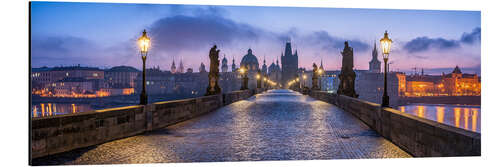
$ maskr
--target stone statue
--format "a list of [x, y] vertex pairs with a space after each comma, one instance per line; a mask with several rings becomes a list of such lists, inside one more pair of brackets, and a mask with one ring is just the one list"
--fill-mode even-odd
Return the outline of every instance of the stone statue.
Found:
[[316, 64], [314, 62], [313, 64], [313, 68], [312, 83], [312, 88], [310, 89], [315, 90], [319, 90], [318, 81], [318, 68]]
[[219, 76], [219, 54], [220, 50], [217, 50], [217, 46], [215, 44], [210, 50], [209, 54], [210, 62], [210, 70], [208, 75], [209, 79], [209, 85], [207, 88], [205, 96], [206, 95], [212, 95], [219, 94], [221, 93], [221, 89], [218, 84]]
[[356, 75], [354, 71], [353, 70], [353, 48], [349, 46], [347, 41], [346, 40], [345, 45], [345, 46], [342, 52], [341, 51], [342, 57], [342, 67], [341, 72], [339, 76], [340, 82], [339, 87], [337, 91], [337, 94], [342, 95], [344, 95], [356, 98], [359, 96], [355, 91], [355, 81]]

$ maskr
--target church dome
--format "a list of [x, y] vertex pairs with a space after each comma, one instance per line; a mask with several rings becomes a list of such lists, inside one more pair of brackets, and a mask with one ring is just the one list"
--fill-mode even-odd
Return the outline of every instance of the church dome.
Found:
[[252, 54], [252, 50], [250, 49], [248, 49], [248, 53], [243, 57], [240, 63], [240, 67], [245, 67], [251, 71], [257, 71], [259, 67], [259, 65], [258, 60], [256, 56]]

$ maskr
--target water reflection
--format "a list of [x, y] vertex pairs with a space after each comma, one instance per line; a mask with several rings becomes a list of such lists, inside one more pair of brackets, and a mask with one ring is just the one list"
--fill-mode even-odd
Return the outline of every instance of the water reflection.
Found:
[[480, 132], [481, 123], [480, 112], [481, 111], [480, 106], [453, 105], [443, 105], [421, 104], [410, 104], [412, 105], [401, 106], [397, 108], [402, 112], [405, 112], [419, 117], [428, 119], [453, 126], [472, 131], [476, 132]]
[[40, 103], [36, 104], [33, 104], [32, 107], [32, 114], [31, 112], [32, 117], [45, 117], [59, 115], [66, 114], [70, 114], [80, 112], [92, 111], [94, 109], [88, 104], [80, 104], [60, 103]]

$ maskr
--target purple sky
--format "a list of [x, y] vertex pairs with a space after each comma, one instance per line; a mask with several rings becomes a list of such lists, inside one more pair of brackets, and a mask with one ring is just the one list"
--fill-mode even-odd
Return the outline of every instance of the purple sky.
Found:
[[158, 66], [162, 69], [169, 69], [173, 59], [178, 64], [181, 58], [186, 69], [193, 68], [196, 72], [201, 62], [208, 64], [208, 52], [211, 45], [217, 44], [221, 51], [221, 60], [224, 53], [231, 63], [234, 56], [237, 66], [249, 47], [258, 58], [261, 66], [265, 56], [268, 65], [278, 57], [284, 49], [284, 42], [289, 38], [292, 42], [292, 48], [298, 50], [300, 67], [311, 69], [313, 62], [319, 63], [322, 58], [327, 71], [340, 69], [341, 63], [340, 51], [343, 47], [343, 43], [346, 39], [354, 49], [355, 69], [367, 69], [370, 60], [374, 42], [382, 38], [384, 30], [388, 30], [390, 38], [394, 41], [393, 50], [390, 55], [391, 69], [409, 72], [415, 67], [424, 68], [428, 73], [437, 74], [444, 72], [449, 73], [455, 65], [461, 66], [463, 72], [480, 74], [481, 36], [480, 11], [389, 10], [324, 8], [215, 6], [172, 5], [88, 3], [32, 2], [31, 39], [31, 55], [33, 67], [81, 64], [85, 66], [110, 67], [120, 65], [129, 65], [137, 68], [141, 67], [141, 62], [136, 44], [136, 40], [145, 28], [152, 38], [152, 46], [147, 63], [147, 67]]

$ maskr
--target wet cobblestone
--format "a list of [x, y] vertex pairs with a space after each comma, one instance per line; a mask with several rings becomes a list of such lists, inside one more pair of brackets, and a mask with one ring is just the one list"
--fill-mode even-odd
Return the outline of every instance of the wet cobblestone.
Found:
[[34, 165], [67, 164], [108, 164], [141, 163], [190, 162], [235, 161], [268, 160], [298, 160], [331, 159], [386, 158], [409, 157], [411, 156], [379, 135], [353, 116], [330, 104], [287, 90], [273, 90], [252, 97], [246, 100], [239, 101], [203, 116], [155, 131], [106, 143], [91, 147], [74, 150], [69, 152], [33, 160]]

